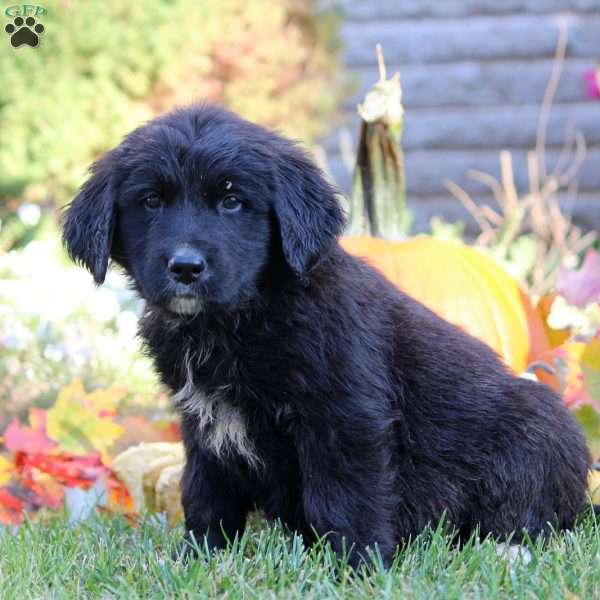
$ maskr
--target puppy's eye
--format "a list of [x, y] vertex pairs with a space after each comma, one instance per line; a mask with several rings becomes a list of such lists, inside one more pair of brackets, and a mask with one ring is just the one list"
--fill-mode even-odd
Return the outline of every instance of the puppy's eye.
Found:
[[228, 195], [222, 200], [221, 205], [224, 210], [228, 212], [235, 212], [241, 209], [242, 203], [236, 196], [232, 195]]
[[147, 197], [146, 197], [143, 202], [145, 207], [149, 210], [155, 210], [161, 207], [162, 205], [162, 201], [158, 196], [152, 195]]

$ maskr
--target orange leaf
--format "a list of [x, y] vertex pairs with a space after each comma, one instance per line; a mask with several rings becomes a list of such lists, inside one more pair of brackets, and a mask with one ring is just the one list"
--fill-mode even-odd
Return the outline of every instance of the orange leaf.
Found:
[[108, 502], [107, 507], [110, 511], [128, 514], [133, 514], [136, 512], [133, 500], [127, 488], [114, 474], [108, 481]]
[[22, 524], [25, 512], [33, 512], [43, 507], [58, 508], [62, 503], [62, 488], [51, 481], [39, 480], [31, 473], [27, 473], [18, 483], [0, 488], [0, 522], [8, 524]]
[[56, 510], [62, 506], [64, 495], [64, 487], [52, 477], [42, 472], [33, 469], [21, 480], [21, 486], [34, 495], [35, 500], [29, 508], [34, 509], [44, 507], [48, 507]]
[[16, 465], [21, 469], [35, 468], [51, 476], [62, 484], [87, 489], [99, 478], [108, 475], [112, 472], [102, 463], [98, 454], [93, 454], [88, 456], [52, 455], [19, 453], [16, 458]]

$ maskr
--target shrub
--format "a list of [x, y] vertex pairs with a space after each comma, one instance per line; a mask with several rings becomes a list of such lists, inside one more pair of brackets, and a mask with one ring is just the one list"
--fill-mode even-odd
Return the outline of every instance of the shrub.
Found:
[[59, 206], [65, 202], [83, 179], [86, 166], [99, 154], [119, 141], [126, 131], [172, 106], [202, 99], [223, 102], [246, 117], [280, 129], [289, 134], [310, 141], [331, 118], [338, 99], [330, 86], [336, 68], [335, 15], [314, 13], [313, 0], [222, 0], [213, 3], [194, 0], [157, 0], [142, 3], [125, 0], [85, 3], [55, 0], [45, 4], [49, 13], [43, 19], [46, 29], [39, 47], [4, 50], [0, 60], [0, 122], [3, 136], [0, 145], [0, 217], [12, 213], [23, 199], [31, 202], [50, 201]]

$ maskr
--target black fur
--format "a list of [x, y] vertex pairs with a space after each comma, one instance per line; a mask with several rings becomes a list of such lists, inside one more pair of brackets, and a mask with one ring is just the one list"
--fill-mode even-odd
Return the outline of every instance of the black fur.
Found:
[[[398, 545], [445, 515], [462, 536], [474, 531], [519, 541], [526, 530], [533, 538], [551, 527], [568, 528], [585, 505], [588, 456], [583, 436], [559, 397], [547, 387], [511, 375], [489, 348], [439, 318], [336, 244], [344, 222], [334, 191], [311, 161], [293, 143], [218, 108], [203, 106], [173, 112], [131, 133], [118, 148], [97, 163], [90, 179], [67, 211], [63, 237], [70, 254], [89, 268], [98, 283], [104, 279], [109, 256], [125, 269], [148, 305], [140, 330], [164, 383], [177, 395], [187, 459], [182, 488], [187, 529], [216, 548], [243, 531], [247, 513], [256, 506], [307, 537], [327, 534], [335, 550], [354, 544], [353, 563], [366, 548], [376, 545], [387, 563]], [[204, 253], [209, 267], [201, 279], [187, 287], [173, 281], [166, 266], [170, 255], [183, 244]], [[192, 297], [193, 314], [177, 314], [171, 299], [182, 294]], [[238, 212], [226, 212], [220, 200], [232, 191], [244, 203]], [[147, 196], [159, 196], [165, 203], [157, 210], [143, 207]], [[218, 430], [223, 423], [231, 425], [231, 436], [219, 446]]]

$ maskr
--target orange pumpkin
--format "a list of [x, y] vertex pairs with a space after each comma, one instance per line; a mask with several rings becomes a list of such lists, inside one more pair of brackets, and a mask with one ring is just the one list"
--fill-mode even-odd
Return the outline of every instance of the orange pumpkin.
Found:
[[342, 239], [341, 244], [348, 252], [364, 258], [401, 289], [427, 306], [441, 316], [486, 343], [498, 353], [515, 372], [523, 372], [530, 363], [546, 353], [550, 348], [542, 320], [516, 281], [493, 260], [475, 249], [458, 242], [441, 240], [426, 236], [395, 242], [367, 236], [351, 236]]

